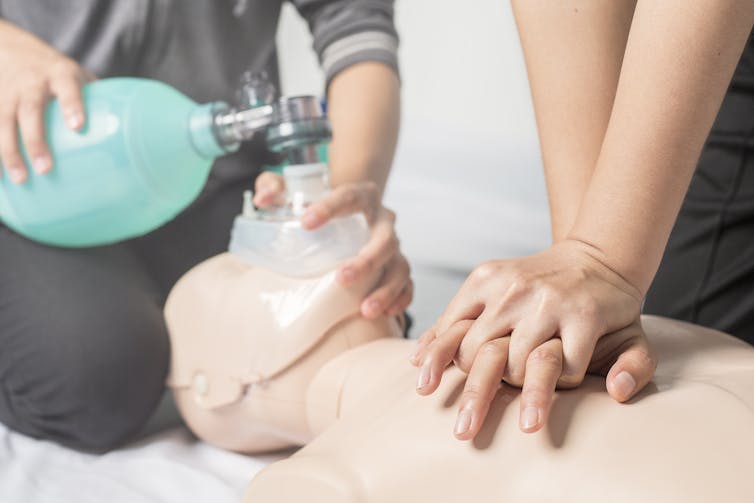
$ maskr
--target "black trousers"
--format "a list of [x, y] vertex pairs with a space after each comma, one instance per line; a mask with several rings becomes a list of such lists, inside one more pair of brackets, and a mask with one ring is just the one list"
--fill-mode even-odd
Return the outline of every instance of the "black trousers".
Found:
[[644, 312], [685, 320], [722, 330], [754, 345], [754, 87], [733, 86], [725, 98], [700, 159], [656, 277], [645, 301]]
[[58, 249], [36, 244], [0, 225], [0, 421], [9, 427], [33, 437], [51, 439], [76, 449], [100, 452], [116, 447], [128, 440], [141, 429], [162, 396], [169, 363], [169, 342], [161, 310], [170, 288], [183, 273], [198, 262], [226, 249], [233, 218], [240, 210], [242, 190], [250, 187], [254, 177], [249, 174], [232, 182], [212, 181], [198, 201], [175, 220], [146, 236], [111, 246], [82, 249]]

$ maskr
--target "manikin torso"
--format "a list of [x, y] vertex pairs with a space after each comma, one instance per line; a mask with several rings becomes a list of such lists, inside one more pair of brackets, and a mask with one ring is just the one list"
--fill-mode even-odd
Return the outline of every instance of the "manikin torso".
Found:
[[450, 367], [438, 392], [426, 398], [415, 394], [416, 370], [405, 361], [412, 342], [397, 340], [379, 340], [347, 352], [329, 362], [309, 389], [311, 395], [332, 394], [332, 388], [340, 388], [337, 411], [329, 419], [314, 416], [317, 428], [325, 431], [292, 457], [267, 468], [254, 479], [244, 500], [250, 503], [291, 503], [304, 500], [337, 503], [409, 503], [418, 502], [533, 503], [558, 501], [603, 502], [754, 502], [754, 348], [719, 332], [661, 318], [644, 317], [644, 327], [658, 352], [660, 363], [652, 383], [629, 404], [618, 404], [606, 394], [603, 377], [589, 376], [579, 389], [558, 392], [547, 427], [535, 434], [525, 434], [518, 429], [519, 391], [503, 385], [479, 436], [472, 442], [457, 441], [452, 434], [465, 375]]

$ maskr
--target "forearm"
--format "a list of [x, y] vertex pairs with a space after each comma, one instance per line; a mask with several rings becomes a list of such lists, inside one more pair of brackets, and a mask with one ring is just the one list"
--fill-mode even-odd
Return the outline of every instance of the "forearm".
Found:
[[330, 83], [328, 93], [328, 111], [333, 131], [333, 138], [329, 150], [332, 182], [334, 186], [347, 182], [372, 181], [383, 191], [387, 181], [397, 142], [400, 118], [400, 84], [395, 71], [380, 62], [363, 62], [352, 66], [337, 74]]
[[630, 33], [611, 117], [596, 167], [569, 238], [587, 243], [600, 260], [624, 277], [643, 294], [648, 288], [659, 264], [663, 251], [701, 150], [754, 20], [754, 2], [707, 0], [690, 3], [679, 0], [652, 1], [643, 0], [638, 3]]
[[561, 241], [572, 228], [598, 158], [613, 104], [623, 57], [636, 0], [609, 1], [577, 0], [554, 2], [544, 0], [514, 0], [512, 4], [525, 57], [535, 111], [546, 179], [550, 207], [553, 242]]

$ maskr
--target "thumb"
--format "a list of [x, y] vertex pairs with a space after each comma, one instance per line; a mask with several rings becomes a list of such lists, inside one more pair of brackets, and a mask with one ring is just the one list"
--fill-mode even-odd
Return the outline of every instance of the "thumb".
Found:
[[645, 336], [639, 337], [623, 348], [621, 352], [607, 374], [606, 383], [608, 393], [618, 402], [624, 402], [632, 398], [648, 384], [652, 377], [657, 365], [657, 360]]
[[261, 208], [267, 208], [284, 203], [285, 182], [281, 175], [267, 171], [260, 174], [255, 181], [255, 189], [254, 204]]

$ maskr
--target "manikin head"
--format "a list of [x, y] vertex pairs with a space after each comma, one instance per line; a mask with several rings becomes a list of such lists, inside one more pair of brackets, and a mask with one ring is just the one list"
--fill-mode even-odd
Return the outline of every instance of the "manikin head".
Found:
[[396, 320], [384, 318], [368, 321], [360, 315], [358, 306], [377, 279], [375, 275], [347, 288], [336, 282], [334, 271], [304, 278], [295, 278], [246, 264], [229, 252], [201, 263], [188, 272], [173, 288], [166, 304], [165, 315], [171, 339], [172, 357], [169, 383], [184, 419], [197, 436], [220, 447], [243, 452], [258, 452], [305, 444], [313, 435], [307, 420], [307, 409], [317, 408], [317, 404], [306, 403], [307, 388], [321, 367], [332, 358], [353, 347], [380, 338], [400, 335], [401, 330]]
[[317, 414], [316, 396], [306, 400], [307, 387], [321, 367], [330, 359], [352, 347], [380, 338], [400, 335], [401, 331], [395, 319], [379, 318], [370, 322], [360, 316], [359, 305], [376, 283], [381, 271], [376, 271], [346, 288], [335, 281], [335, 270], [342, 261], [357, 254], [370, 236], [363, 215], [336, 218], [316, 230], [303, 230], [299, 218], [306, 206], [329, 192], [326, 164], [290, 165], [283, 171], [288, 194], [285, 206], [256, 211], [247, 192], [242, 213], [235, 218], [229, 252], [209, 259], [187, 272], [174, 287], [166, 303], [165, 316], [173, 348], [169, 382], [186, 423], [202, 439], [228, 449], [246, 452], [263, 451], [304, 444], [312, 435], [306, 411]]

